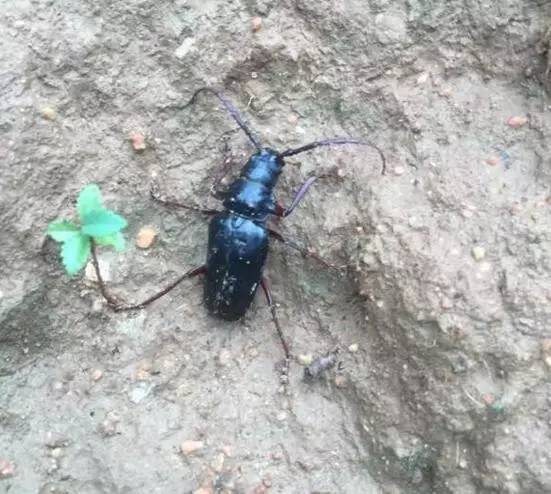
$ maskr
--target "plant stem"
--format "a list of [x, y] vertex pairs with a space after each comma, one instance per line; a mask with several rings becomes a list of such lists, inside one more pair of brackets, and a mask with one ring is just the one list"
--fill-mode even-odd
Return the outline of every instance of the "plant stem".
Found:
[[107, 289], [100, 271], [99, 264], [96, 251], [96, 244], [93, 238], [91, 240], [91, 247], [92, 261], [98, 282], [101, 294], [107, 302], [112, 309], [116, 310], [120, 305], [115, 298], [110, 295]]

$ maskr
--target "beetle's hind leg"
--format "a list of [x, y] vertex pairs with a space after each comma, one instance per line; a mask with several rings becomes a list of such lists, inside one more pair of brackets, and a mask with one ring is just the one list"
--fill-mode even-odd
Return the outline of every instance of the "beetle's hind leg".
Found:
[[268, 228], [268, 232], [271, 237], [277, 240], [287, 246], [295, 250], [300, 253], [304, 257], [308, 257], [313, 259], [320, 263], [327, 268], [338, 271], [347, 266], [338, 266], [329, 262], [319, 255], [313, 249], [299, 245], [298, 243], [277, 231], [270, 228]]
[[108, 291], [100, 271], [99, 264], [97, 257], [95, 244], [92, 240], [92, 247], [91, 251], [92, 255], [92, 261], [98, 282], [101, 294], [107, 302], [110, 308], [117, 312], [135, 310], [144, 308], [150, 304], [164, 296], [186, 279], [195, 277], [197, 275], [206, 273], [206, 265], [201, 266], [190, 270], [182, 275], [162, 290], [151, 296], [139, 303], [133, 304], [124, 304], [122, 303]]
[[262, 288], [266, 297], [268, 305], [271, 311], [272, 317], [274, 323], [282, 346], [284, 351], [285, 358], [280, 377], [282, 384], [287, 384], [289, 379], [288, 377], [289, 373], [290, 353], [289, 346], [285, 338], [277, 316], [276, 307], [273, 300], [269, 286], [268, 281], [263, 277], [260, 282]]

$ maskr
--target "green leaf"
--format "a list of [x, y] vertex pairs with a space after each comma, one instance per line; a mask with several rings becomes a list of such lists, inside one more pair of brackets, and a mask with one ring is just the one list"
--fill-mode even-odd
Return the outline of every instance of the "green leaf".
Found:
[[68, 221], [54, 221], [48, 225], [47, 234], [51, 236], [55, 240], [59, 242], [64, 242], [80, 234], [77, 226]]
[[127, 222], [120, 216], [109, 210], [104, 209], [90, 212], [85, 215], [83, 219], [83, 224], [81, 230], [83, 234], [95, 237], [102, 237], [114, 234], [127, 226]]
[[122, 232], [117, 232], [117, 233], [110, 235], [99, 237], [95, 237], [94, 240], [98, 245], [105, 246], [114, 246], [117, 251], [122, 251], [125, 245], [125, 241]]
[[102, 205], [102, 201], [101, 194], [99, 187], [95, 184], [90, 184], [83, 188], [80, 193], [77, 202], [77, 209], [82, 223], [84, 221], [84, 217], [94, 211], [101, 210], [103, 209]]
[[61, 252], [63, 264], [66, 270], [69, 275], [74, 275], [84, 267], [87, 261], [91, 248], [91, 242], [89, 237], [83, 235], [79, 235], [70, 238], [65, 241], [62, 246]]

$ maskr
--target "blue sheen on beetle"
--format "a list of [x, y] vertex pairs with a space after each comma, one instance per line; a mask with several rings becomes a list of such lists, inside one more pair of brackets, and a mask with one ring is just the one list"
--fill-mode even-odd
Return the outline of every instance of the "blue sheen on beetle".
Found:
[[237, 320], [245, 314], [254, 297], [261, 278], [268, 251], [268, 233], [266, 227], [268, 215], [276, 213], [276, 204], [273, 191], [285, 163], [274, 150], [262, 149], [251, 157], [243, 168], [239, 178], [228, 189], [223, 204], [226, 210], [214, 216], [210, 223], [206, 266], [207, 268], [204, 295], [206, 306], [211, 313], [226, 320]]

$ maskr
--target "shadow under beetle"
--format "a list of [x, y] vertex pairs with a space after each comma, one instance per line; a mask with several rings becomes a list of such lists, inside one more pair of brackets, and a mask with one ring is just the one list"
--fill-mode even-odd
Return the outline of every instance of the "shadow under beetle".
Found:
[[236, 108], [222, 94], [211, 88], [204, 87], [197, 90], [189, 101], [179, 109], [185, 109], [194, 103], [201, 92], [212, 93], [247, 136], [256, 149], [241, 171], [239, 177], [224, 190], [218, 189], [224, 174], [216, 180], [212, 190], [214, 196], [223, 201], [223, 211], [199, 208], [159, 199], [152, 191], [153, 198], [166, 205], [195, 210], [212, 216], [209, 227], [207, 258], [205, 265], [190, 270], [161, 291], [138, 304], [122, 305], [108, 292], [101, 276], [94, 245], [92, 249], [92, 259], [102, 294], [112, 308], [117, 311], [141, 309], [163, 296], [184, 280], [203, 273], [206, 278], [204, 288], [204, 301], [210, 313], [225, 320], [233, 321], [242, 317], [249, 307], [260, 284], [264, 292], [285, 354], [285, 370], [290, 358], [290, 352], [277, 317], [274, 304], [267, 282], [262, 274], [268, 251], [269, 237], [274, 238], [298, 250], [303, 254], [322, 260], [311, 252], [299, 246], [268, 227], [267, 222], [270, 216], [285, 217], [292, 213], [311, 186], [320, 176], [309, 177], [299, 189], [289, 207], [282, 207], [274, 198], [274, 189], [285, 164], [285, 158], [324, 146], [350, 144], [370, 146], [378, 151], [382, 162], [382, 173], [385, 174], [385, 159], [381, 150], [373, 144], [353, 138], [336, 138], [316, 141], [300, 147], [279, 152], [262, 146], [246, 124]]

